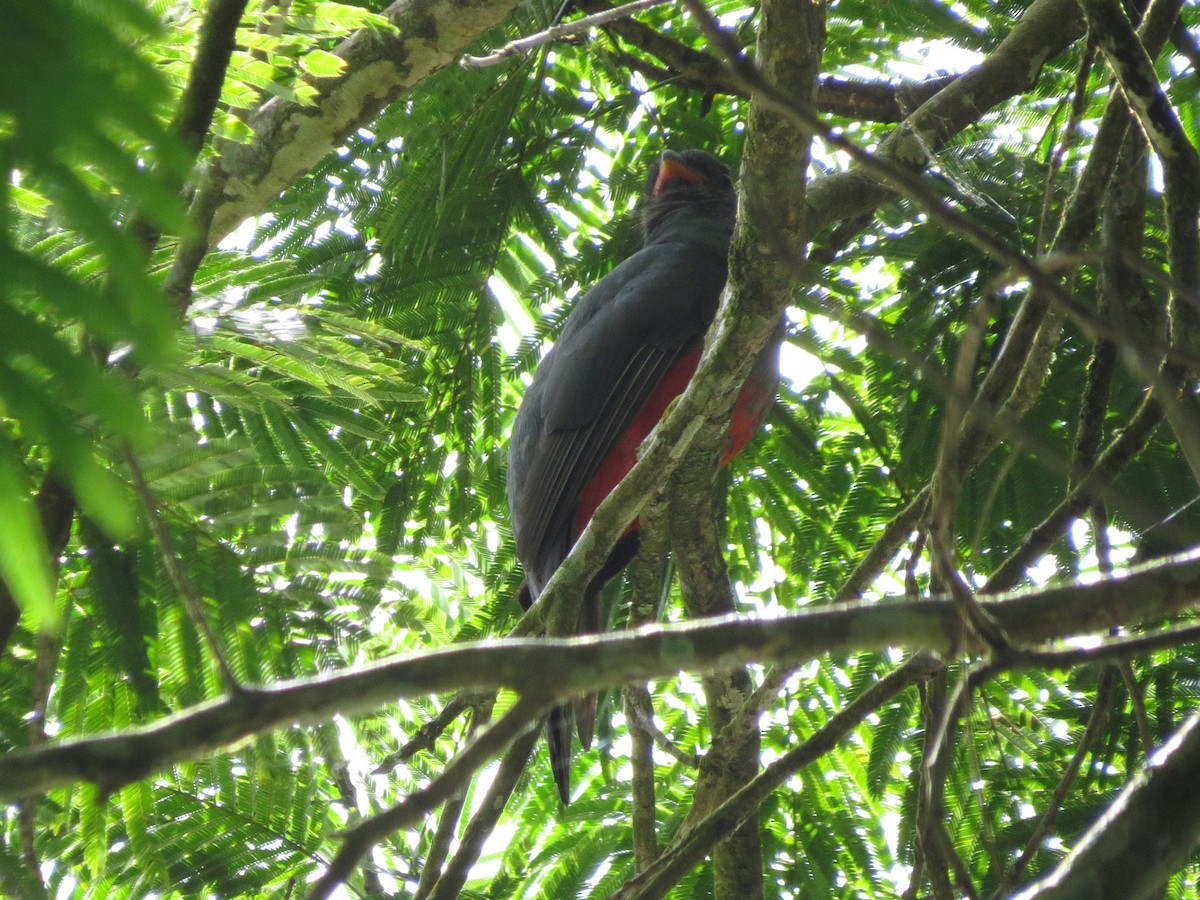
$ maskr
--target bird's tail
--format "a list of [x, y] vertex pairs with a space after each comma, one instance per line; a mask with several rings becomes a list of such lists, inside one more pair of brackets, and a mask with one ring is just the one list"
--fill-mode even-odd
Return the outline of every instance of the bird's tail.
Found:
[[[583, 750], [589, 749], [593, 740], [598, 703], [597, 694], [590, 694], [569, 704], [554, 707], [548, 716], [545, 727], [553, 774], [562, 804], [567, 807], [570, 801], [570, 774], [573, 754], [572, 739], [577, 729]], [[587, 588], [581, 608], [577, 633], [586, 634], [602, 632], [602, 608], [600, 593], [605, 583], [629, 561], [637, 546], [636, 533], [622, 537], [612, 557], [620, 557], [620, 566], [610, 573], [606, 567], [614, 562], [612, 558]], [[519, 595], [524, 606], [533, 599], [524, 582], [524, 594]]]
[[581, 746], [585, 751], [590, 749], [594, 735], [598, 704], [598, 694], [592, 693], [576, 700], [573, 705], [574, 719]]
[[553, 773], [562, 805], [567, 806], [570, 801], [570, 779], [572, 759], [572, 738], [574, 727], [572, 708], [568, 704], [552, 708], [546, 721], [545, 730]]
[[584, 750], [589, 749], [593, 741], [598, 702], [596, 693], [575, 700], [572, 704], [559, 706], [552, 709], [546, 721], [545, 729], [553, 773], [561, 801], [565, 807], [570, 802], [570, 778], [573, 752], [572, 739], [574, 732], [578, 732], [580, 742]]

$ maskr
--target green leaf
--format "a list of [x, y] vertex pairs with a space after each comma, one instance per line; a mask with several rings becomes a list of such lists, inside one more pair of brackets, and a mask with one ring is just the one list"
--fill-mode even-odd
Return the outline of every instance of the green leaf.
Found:
[[318, 48], [310, 51], [303, 57], [301, 63], [304, 69], [311, 75], [318, 78], [339, 76], [345, 69], [345, 60], [333, 54]]
[[54, 585], [47, 544], [40, 520], [32, 498], [32, 487], [21, 461], [9, 440], [0, 440], [0, 520], [6, 524], [0, 530], [0, 573], [18, 606], [30, 614], [37, 629], [56, 630], [61, 620], [54, 601]]

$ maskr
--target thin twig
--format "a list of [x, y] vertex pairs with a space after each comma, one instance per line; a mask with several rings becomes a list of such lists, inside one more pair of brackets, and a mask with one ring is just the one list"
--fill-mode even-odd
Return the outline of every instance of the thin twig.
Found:
[[424, 725], [399, 749], [380, 762], [372, 772], [376, 775], [384, 774], [394, 767], [405, 763], [419, 752], [432, 749], [436, 741], [453, 722], [466, 711], [473, 708], [477, 709], [490, 700], [494, 702], [495, 695], [490, 693], [461, 693], [450, 699], [438, 714]]
[[1116, 898], [1159, 898], [1170, 877], [1186, 865], [1200, 839], [1200, 782], [1195, 775], [1200, 767], [1200, 716], [1193, 715], [1171, 735], [1149, 764], [1129, 780], [1118, 796], [1076, 841], [1073, 850], [1038, 882], [1019, 893], [1022, 900], [1059, 900], [1104, 896]]
[[1110, 666], [1103, 669], [1094, 697], [1092, 710], [1083, 734], [1078, 741], [1075, 751], [1023, 850], [993, 895], [993, 900], [997, 900], [1008, 895], [1012, 886], [1019, 882], [1035, 853], [1040, 850], [1046, 837], [1050, 834], [1070, 788], [1078, 774], [1084, 759], [1091, 750], [1102, 729], [1107, 717], [1108, 703], [1114, 678], [1114, 668]]
[[687, 752], [674, 743], [654, 722], [652, 709], [645, 710], [639, 709], [635, 713], [637, 726], [642, 729], [658, 748], [672, 757], [685, 766], [694, 769], [700, 765], [701, 759], [698, 754]]
[[[662, 65], [656, 65], [618, 48], [612, 53], [620, 64], [645, 74], [650, 81], [661, 81], [711, 94], [748, 95], [732, 79], [726, 67], [712, 56], [674, 39], [666, 32], [631, 18], [612, 21], [605, 29], [630, 45], [655, 58]], [[814, 101], [820, 111], [860, 121], [894, 123], [902, 121], [915, 109], [962, 76], [950, 74], [920, 80], [887, 82], [838, 76], [823, 76], [817, 80]], [[576, 0], [576, 6], [587, 12], [599, 12], [621, 8], [601, 0]]]
[[947, 900], [964, 896], [970, 900], [977, 900], [979, 893], [946, 828], [946, 783], [953, 760], [952, 748], [955, 724], [970, 712], [972, 698], [983, 684], [995, 674], [996, 668], [987, 662], [971, 667], [955, 686], [953, 693], [940, 710], [934, 709], [929, 719], [938, 723], [926, 741], [922, 779], [922, 790], [928, 810], [922, 831], [926, 849], [934, 848], [939, 866], [929, 866], [929, 857], [925, 858], [926, 868], [940, 876], [934, 884], [943, 884], [951, 871], [959, 892], [947, 894]]
[[1050, 160], [1043, 197], [1043, 204], [1040, 219], [1037, 246], [1045, 250], [1051, 250], [1048, 227], [1057, 181], [1067, 152], [1076, 142], [1089, 97], [1086, 90], [1095, 57], [1095, 47], [1090, 41], [1085, 48], [1077, 70], [1072, 95], [1069, 119], [1060, 139], [1055, 147]]
[[170, 531], [162, 519], [157, 501], [148, 483], [138, 460], [132, 450], [126, 448], [125, 459], [132, 476], [133, 484], [146, 512], [148, 522], [158, 544], [163, 564], [173, 584], [183, 599], [190, 616], [206, 642], [218, 667], [225, 689], [232, 695], [236, 696], [244, 690], [231, 666], [223, 645], [208, 619], [203, 603], [190, 578], [183, 566]]
[[756, 813], [762, 802], [800, 770], [828, 753], [867, 716], [910, 686], [942, 668], [941, 662], [927, 655], [919, 654], [869, 687], [828, 720], [826, 724], [800, 745], [786, 753], [768, 766], [700, 822], [647, 870], [629, 881], [612, 896], [612, 900], [654, 900], [663, 896], [719, 842]]
[[1143, 687], [1137, 682], [1130, 659], [1123, 659], [1115, 663], [1120, 672], [1127, 691], [1137, 727], [1143, 756], [1148, 756], [1154, 747], [1154, 733], [1147, 713]]
[[309, 894], [309, 900], [324, 900], [350, 876], [375, 845], [395, 831], [412, 826], [425, 815], [464, 790], [474, 774], [535, 721], [550, 702], [539, 697], [522, 696], [506, 713], [449, 763], [443, 771], [425, 788], [411, 794], [392, 808], [362, 821], [344, 833], [342, 846]]
[[[634, 860], [635, 870], [640, 871], [649, 866], [658, 855], [658, 847], [653, 748], [659, 731], [653, 724], [653, 700], [645, 682], [626, 686], [624, 690], [624, 709], [631, 742], [630, 758], [632, 773], [630, 785]], [[632, 595], [629, 611], [628, 628], [634, 628], [658, 622], [660, 598], [670, 587], [667, 560], [667, 516], [665, 491], [659, 491], [642, 514], [640, 538], [635, 567], [630, 579]]]
[[478, 860], [487, 839], [492, 833], [527, 763], [539, 736], [539, 729], [535, 728], [515, 740], [503, 757], [490, 787], [461, 837], [458, 849], [446, 867], [427, 900], [456, 900], [460, 895], [469, 873]]
[[[926, 720], [934, 726], [928, 731], [924, 749], [921, 778], [922, 818], [919, 829], [926, 864], [936, 896], [941, 900], [952, 900], [957, 896], [977, 899], [978, 892], [945, 827], [944, 801], [945, 785], [952, 759], [951, 746], [954, 736], [954, 723], [967, 715], [975, 690], [997, 670], [990, 662], [975, 666], [958, 681], [948, 700], [932, 704], [926, 713]], [[958, 894], [950, 890], [948, 879], [951, 872], [958, 887]]]
[[[348, 810], [358, 810], [358, 791], [350, 771], [350, 766], [341, 748], [336, 725], [332, 722], [326, 722], [314, 730], [313, 738], [317, 743], [326, 768], [337, 790], [335, 802], [339, 802]], [[368, 864], [363, 867], [362, 880], [362, 890], [366, 895], [382, 894], [384, 890], [378, 866]], [[362, 817], [353, 815], [355, 821]]]
[[988, 783], [985, 779], [983, 766], [981, 765], [976, 730], [972, 725], [972, 720], [968, 717], [965, 732], [964, 745], [966, 749], [970, 771], [970, 789], [978, 811], [983, 843], [988, 854], [990, 870], [1001, 871], [1005, 857], [997, 845], [993, 816], [988, 812], [992, 802], [988, 789]]
[[995, 651], [1002, 651], [1008, 644], [1006, 636], [980, 606], [973, 592], [959, 571], [954, 546], [954, 511], [957, 507], [962, 479], [959, 452], [959, 434], [969, 407], [961, 398], [968, 396], [991, 314], [993, 290], [988, 290], [973, 311], [960, 342], [952, 379], [954, 388], [947, 400], [942, 427], [937, 461], [931, 482], [931, 494], [929, 543], [935, 572], [958, 606], [965, 625], [974, 631]]
[[[180, 139], [193, 162], [198, 157], [207, 137], [220, 97], [226, 74], [236, 43], [236, 33], [249, 0], [216, 0], [210, 6], [201, 25], [195, 55], [171, 125], [172, 130]], [[161, 234], [159, 227], [139, 212], [131, 218], [127, 228], [138, 237], [144, 251], [149, 254], [157, 244]], [[186, 189], [181, 179], [175, 179], [172, 188], [184, 196]]]
[[[425, 859], [413, 900], [423, 900], [430, 894], [440, 877], [451, 846], [454, 840], [458, 824], [467, 796], [467, 792], [460, 792], [446, 802], [439, 817], [438, 824]], [[494, 698], [487, 702], [475, 704], [467, 732], [468, 741], [473, 739], [476, 733], [490, 720], [494, 704]]]
[[653, 708], [651, 695], [644, 684], [626, 686], [623, 692], [625, 715], [631, 741], [631, 760], [632, 774], [630, 785], [634, 867], [635, 872], [644, 871], [658, 857], [658, 850], [653, 749], [654, 741], [651, 732]]
[[1092, 647], [1060, 650], [1015, 649], [1003, 658], [995, 661], [992, 665], [997, 669], [1025, 669], [1066, 670], [1079, 666], [1105, 662], [1116, 662], [1146, 655], [1160, 650], [1183, 646], [1200, 641], [1200, 624], [1173, 628], [1167, 628], [1137, 636], [1109, 638]]
[[[1173, 282], [1179, 286], [1171, 295], [1172, 342], [1184, 346], [1195, 346], [1200, 325], [1197, 295], [1200, 285], [1200, 226], [1196, 220], [1200, 204], [1200, 158], [1156, 75], [1154, 64], [1117, 0], [1084, 0], [1081, 4], [1090, 29], [1146, 136], [1162, 163], [1166, 212], [1168, 264]], [[1200, 411], [1191, 390], [1177, 396], [1165, 394], [1160, 398], [1180, 449], [1194, 476], [1200, 480]], [[1161, 0], [1148, 8], [1146, 19], [1156, 18], [1166, 23], [1164, 37], [1178, 17], [1181, 0]], [[1144, 378], [1156, 364], [1153, 360], [1137, 360]]]
[[1022, 544], [993, 571], [980, 593], [994, 593], [1008, 589], [1018, 583], [1028, 565], [1045, 551], [1065, 530], [1073, 519], [1086, 509], [1093, 498], [1102, 495], [1104, 486], [1110, 483], [1120, 471], [1142, 452], [1162, 420], [1162, 408], [1153, 395], [1145, 399], [1124, 430], [1115, 436], [1087, 475], [1074, 486], [1060, 504], [1029, 532]]
[[636, 12], [667, 2], [667, 0], [632, 0], [632, 2], [567, 23], [555, 25], [535, 34], [511, 41], [495, 52], [484, 56], [464, 55], [460, 60], [460, 65], [465, 68], [481, 68], [498, 64], [550, 42], [574, 36], [606, 23], [631, 15]]

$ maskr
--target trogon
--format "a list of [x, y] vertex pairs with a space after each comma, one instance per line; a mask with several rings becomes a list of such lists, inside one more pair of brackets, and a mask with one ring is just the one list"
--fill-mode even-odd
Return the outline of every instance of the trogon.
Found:
[[[520, 602], [527, 608], [535, 601], [601, 502], [635, 463], [639, 446], [692, 377], [727, 278], [727, 258], [738, 198], [728, 170], [713, 155], [692, 150], [680, 153], [665, 151], [649, 173], [642, 207], [643, 247], [597, 282], [574, 306], [556, 343], [537, 368], [515, 418], [509, 451], [508, 498], [517, 554], [526, 574]], [[735, 405], [724, 462], [736, 455], [760, 426], [777, 387], [779, 340], [774, 340], [759, 356]], [[563, 804], [568, 804], [573, 720], [577, 718], [581, 743], [590, 746], [595, 714], [595, 698], [552, 710], [546, 726], [554, 775]], [[601, 588], [627, 565], [636, 553], [638, 524], [635, 520], [586, 590], [578, 626], [581, 633], [601, 630]]]

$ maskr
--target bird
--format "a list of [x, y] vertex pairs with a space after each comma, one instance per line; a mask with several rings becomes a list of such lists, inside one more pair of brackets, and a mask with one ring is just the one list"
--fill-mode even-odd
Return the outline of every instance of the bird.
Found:
[[[728, 276], [727, 257], [737, 213], [737, 192], [727, 167], [707, 151], [664, 151], [649, 170], [641, 206], [643, 246], [594, 284], [573, 306], [558, 339], [539, 364], [519, 406], [508, 447], [507, 496], [517, 555], [526, 576], [518, 596], [524, 609], [534, 603], [603, 500], [635, 463], [640, 445], [693, 376]], [[774, 339], [760, 354], [736, 402], [722, 464], [733, 458], [759, 429], [776, 393], [782, 321]], [[595, 697], [553, 708], [545, 725], [554, 777], [562, 804], [569, 805], [572, 732], [577, 724], [582, 747], [590, 747], [595, 716]], [[600, 632], [602, 587], [624, 569], [637, 552], [639, 522], [633, 522], [585, 590], [577, 632]]]

